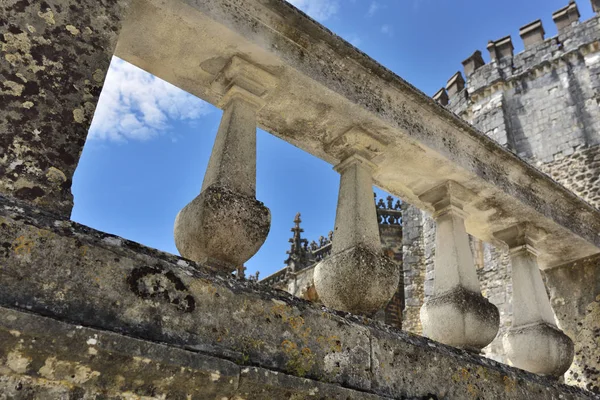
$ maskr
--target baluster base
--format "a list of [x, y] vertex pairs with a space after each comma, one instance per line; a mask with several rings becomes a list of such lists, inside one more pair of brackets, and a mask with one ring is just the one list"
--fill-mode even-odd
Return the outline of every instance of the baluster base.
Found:
[[271, 216], [269, 209], [253, 197], [241, 194], [221, 186], [213, 185], [207, 188], [189, 204], [181, 210], [176, 219], [174, 231], [176, 246], [182, 256], [226, 272], [233, 272], [237, 267], [241, 266], [258, 251], [266, 239], [270, 229]]
[[315, 287], [319, 297], [327, 307], [356, 314], [370, 316], [379, 310], [388, 303], [398, 288], [401, 271], [401, 266], [384, 255], [376, 253], [369, 249], [359, 245], [329, 256], [315, 267], [314, 278]]
[[456, 289], [430, 298], [421, 309], [421, 319], [424, 336], [448, 345], [478, 353], [483, 348], [493, 341], [497, 334], [499, 327], [499, 311], [494, 305], [481, 295], [462, 288]]
[[573, 360], [574, 354], [574, 343], [568, 336], [555, 326], [543, 322], [536, 324], [511, 328], [505, 336], [503, 342], [505, 348], [509, 359], [514, 366], [537, 374], [558, 377], [563, 375], [569, 368]]

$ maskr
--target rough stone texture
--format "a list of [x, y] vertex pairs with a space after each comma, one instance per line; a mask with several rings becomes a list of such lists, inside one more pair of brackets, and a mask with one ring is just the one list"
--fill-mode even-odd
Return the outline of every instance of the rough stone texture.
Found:
[[498, 398], [575, 399], [596, 398], [591, 393], [531, 374], [360, 318], [316, 308], [283, 292], [267, 289], [257, 284], [225, 279], [212, 274], [200, 265], [55, 217], [37, 208], [0, 197], [0, 242], [2, 246], [0, 280], [3, 290], [0, 294], [0, 386], [12, 398], [105, 398], [128, 399], [144, 396], [149, 399], [310, 399], [375, 399]]
[[545, 272], [547, 286], [550, 290], [552, 305], [559, 320], [561, 328], [572, 338], [575, 344], [575, 361], [565, 376], [565, 383], [576, 385], [600, 394], [600, 300], [600, 258], [583, 259], [578, 266], [565, 265]]
[[405, 308], [403, 314], [403, 320], [402, 325], [404, 330], [418, 335], [422, 333], [422, 329], [420, 321], [420, 309], [425, 300], [424, 287], [424, 283], [426, 271], [423, 261], [424, 257], [423, 228], [423, 213], [418, 209], [403, 202], [402, 211], [403, 230], [402, 243], [402, 258], [403, 268]]
[[[261, 283], [287, 292], [297, 297], [319, 304], [322, 304], [314, 284], [314, 269], [317, 263], [299, 270], [293, 270], [288, 266], [261, 281]], [[383, 254], [401, 266], [403, 261], [402, 242], [402, 221], [392, 223], [388, 221], [389, 216], [386, 209], [378, 209], [379, 232]], [[404, 298], [404, 278], [401, 274], [396, 291], [390, 302], [371, 318], [384, 322], [389, 325], [400, 328], [402, 327], [403, 313], [405, 307]], [[299, 226], [291, 231], [300, 229]], [[299, 241], [304, 240], [298, 236]]]
[[[599, 46], [600, 36], [599, 16], [565, 30], [557, 37], [548, 39], [505, 61], [493, 62], [481, 67], [469, 75], [465, 91], [451, 99], [450, 109], [477, 127], [487, 136], [510, 149], [596, 207], [600, 206], [599, 190], [600, 146], [600, 112], [597, 106], [600, 66]], [[548, 271], [548, 278], [561, 275], [562, 279], [548, 279], [548, 288], [552, 296], [552, 303], [559, 321], [559, 326], [575, 341], [575, 361], [565, 377], [566, 381], [593, 390], [599, 391], [597, 358], [600, 350], [592, 337], [600, 325], [600, 318], [591, 319], [586, 308], [597, 304], [591, 294], [599, 294], [596, 288], [598, 263], [586, 262], [567, 265]], [[483, 351], [486, 355], [496, 360], [507, 361], [502, 339], [512, 320], [512, 284], [510, 280], [511, 268], [506, 251], [487, 243], [483, 245], [484, 263], [479, 272], [483, 294], [499, 308], [501, 320], [500, 332], [495, 341]], [[432, 254], [427, 252], [416, 265], [418, 270], [430, 265]], [[433, 234], [425, 228], [423, 235], [417, 242], [425, 240]], [[414, 301], [407, 296], [407, 303]]]
[[332, 255], [316, 265], [314, 272], [314, 278], [315, 287], [321, 301], [329, 307], [338, 310], [352, 310], [352, 313], [371, 316], [388, 304], [398, 289], [398, 283], [400, 279], [400, 265], [383, 255], [375, 253], [371, 249], [360, 246], [356, 246]]
[[477, 293], [459, 287], [454, 290], [430, 297], [421, 308], [421, 320], [424, 335], [433, 339], [449, 345], [477, 352], [492, 342], [498, 332], [499, 320], [499, 313], [495, 306], [477, 292]]
[[527, 326], [519, 326], [510, 328], [504, 340], [506, 352], [509, 359], [516, 366], [523, 369], [537, 374], [560, 377], [569, 369], [573, 360], [574, 352], [574, 346], [573, 341], [553, 324], [543, 323], [538, 323]]
[[63, 216], [69, 216], [73, 205], [71, 183], [113, 52], [129, 0], [56, 0], [52, 1], [4, 0], [0, 9], [0, 139], [0, 192], [32, 202]]
[[398, 289], [402, 266], [383, 254], [379, 232], [377, 212], [373, 203], [372, 188], [372, 172], [373, 164], [362, 156], [352, 155], [336, 166], [336, 170], [341, 174], [334, 232], [332, 243], [332, 254], [319, 263], [314, 270], [314, 282], [319, 298], [327, 307], [363, 315], [371, 316], [388, 304]]
[[205, 264], [225, 272], [233, 272], [235, 268], [241, 266], [258, 251], [266, 239], [270, 229], [271, 219], [270, 210], [253, 197], [216, 185], [207, 188], [178, 214], [175, 223], [175, 239], [179, 252], [188, 258]]
[[305, 399], [312, 398], [337, 399], [383, 399], [387, 397], [365, 393], [258, 367], [240, 365], [225, 359], [205, 355], [200, 352], [141, 340], [107, 331], [78, 326], [20, 311], [0, 307], [0, 336], [2, 343], [0, 350], [0, 399], [128, 399], [216, 399], [240, 400], [247, 399]]

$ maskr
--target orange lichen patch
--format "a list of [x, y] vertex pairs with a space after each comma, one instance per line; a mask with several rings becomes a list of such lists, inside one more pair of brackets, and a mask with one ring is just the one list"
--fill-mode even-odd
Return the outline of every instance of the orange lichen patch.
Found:
[[25, 237], [25, 236], [21, 236], [17, 238], [13, 244], [13, 248], [14, 252], [18, 255], [30, 254], [34, 244], [34, 242], [28, 238]]

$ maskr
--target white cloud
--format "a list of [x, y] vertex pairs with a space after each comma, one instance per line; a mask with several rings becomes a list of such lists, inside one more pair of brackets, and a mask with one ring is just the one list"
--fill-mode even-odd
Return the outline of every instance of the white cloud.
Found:
[[389, 36], [393, 36], [393, 28], [389, 25], [385, 24], [381, 26], [381, 33], [385, 34]]
[[368, 17], [372, 17], [381, 7], [381, 5], [376, 1], [372, 1], [369, 7], [367, 14]]
[[118, 58], [113, 57], [90, 129], [89, 134], [89, 139], [118, 141], [137, 140], [148, 140], [171, 130], [172, 122], [180, 120], [194, 120], [212, 111], [208, 103]]
[[339, 11], [339, 0], [286, 0], [290, 3], [300, 9], [313, 18], [320, 21], [324, 21], [328, 19], [334, 15]]

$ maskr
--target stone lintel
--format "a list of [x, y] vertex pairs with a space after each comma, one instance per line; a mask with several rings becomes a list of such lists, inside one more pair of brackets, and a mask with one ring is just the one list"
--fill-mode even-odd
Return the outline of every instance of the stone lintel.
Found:
[[520, 35], [524, 43], [526, 49], [544, 41], [545, 39], [545, 31], [541, 20], [537, 20], [520, 28]]
[[542, 229], [536, 227], [530, 223], [520, 223], [498, 232], [494, 234], [495, 238], [506, 244], [511, 252], [523, 251], [527, 251], [537, 256], [538, 252], [536, 249], [536, 245], [539, 241], [543, 240], [547, 233]]
[[457, 94], [464, 89], [465, 85], [465, 81], [460, 71], [459, 71], [451, 77], [447, 82], [446, 89], [450, 98], [454, 97]]
[[354, 126], [328, 143], [325, 147], [341, 161], [355, 154], [367, 160], [372, 160], [380, 155], [384, 152], [386, 145], [372, 133], [358, 126]]
[[453, 181], [448, 181], [448, 182], [433, 188], [420, 195], [418, 199], [432, 206], [434, 210], [434, 219], [450, 211], [452, 211], [464, 218], [466, 214], [464, 210], [465, 205], [471, 203], [475, 197], [475, 194], [461, 185]]
[[560, 34], [566, 29], [570, 27], [575, 23], [579, 22], [580, 14], [578, 7], [575, 1], [571, 0], [567, 6], [553, 13], [552, 17]]
[[491, 58], [495, 61], [499, 61], [506, 58], [512, 58], [514, 54], [514, 48], [511, 37], [510, 35], [505, 37], [498, 40], [489, 42], [487, 48], [490, 53]]
[[477, 50], [469, 57], [462, 62], [464, 69], [464, 74], [468, 77], [474, 72], [481, 67], [485, 65], [482, 55], [481, 51]]
[[218, 107], [224, 108], [232, 98], [241, 97], [260, 108], [264, 106], [266, 97], [270, 91], [277, 87], [278, 79], [273, 75], [262, 68], [254, 64], [249, 62], [238, 56], [233, 56], [230, 61], [216, 77], [211, 85], [212, 89], [221, 94], [221, 98]]
[[438, 92], [436, 92], [432, 98], [443, 106], [447, 106], [449, 102], [449, 99], [448, 94], [445, 88], [441, 88]]

